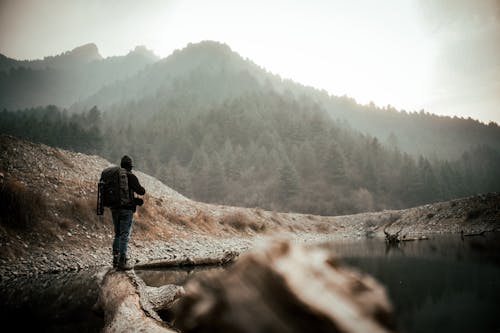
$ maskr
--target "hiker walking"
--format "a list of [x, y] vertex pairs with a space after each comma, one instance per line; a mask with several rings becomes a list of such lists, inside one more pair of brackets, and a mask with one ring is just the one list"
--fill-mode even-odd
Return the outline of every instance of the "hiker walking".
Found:
[[120, 167], [110, 167], [102, 171], [99, 185], [97, 214], [102, 215], [104, 206], [111, 209], [114, 228], [114, 238], [112, 246], [113, 256], [113, 266], [119, 270], [127, 270], [133, 268], [128, 261], [127, 254], [128, 243], [131, 231], [133, 216], [137, 205], [142, 206], [143, 200], [134, 196], [134, 192], [140, 195], [145, 195], [145, 190], [140, 184], [138, 179], [132, 172], [132, 159], [126, 155], [121, 158]]

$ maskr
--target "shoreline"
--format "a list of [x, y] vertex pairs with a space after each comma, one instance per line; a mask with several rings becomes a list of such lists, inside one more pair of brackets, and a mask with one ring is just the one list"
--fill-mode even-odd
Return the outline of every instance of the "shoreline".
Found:
[[[333, 234], [307, 233], [303, 234], [283, 233], [275, 233], [275, 234], [225, 238], [195, 235], [190, 240], [184, 239], [178, 239], [170, 241], [149, 241], [131, 240], [129, 247], [129, 256], [135, 263], [141, 269], [147, 266], [168, 267], [177, 267], [185, 265], [197, 266], [197, 262], [223, 262], [228, 256], [237, 257], [243, 253], [253, 249], [263, 242], [273, 239], [286, 239], [292, 242], [302, 243], [310, 245], [332, 242], [359, 242], [365, 240], [377, 240], [384, 244], [385, 240], [380, 234], [369, 238], [365, 237], [349, 236], [343, 233]], [[4, 259], [0, 259], [0, 282], [5, 282], [20, 277], [35, 277], [41, 275], [74, 272], [90, 269], [102, 269], [111, 266], [111, 241], [108, 248], [102, 247], [95, 249], [93, 253], [88, 253], [88, 249], [82, 248], [75, 248], [67, 252], [62, 248], [54, 250], [46, 250], [36, 249], [28, 256], [24, 256], [11, 261]], [[454, 231], [438, 231], [421, 234], [431, 240], [435, 236], [455, 235], [459, 237], [461, 233]], [[425, 241], [425, 239], [411, 241]]]

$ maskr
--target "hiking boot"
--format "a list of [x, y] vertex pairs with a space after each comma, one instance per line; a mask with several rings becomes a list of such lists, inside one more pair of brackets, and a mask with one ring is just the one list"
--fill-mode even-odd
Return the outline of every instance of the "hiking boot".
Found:
[[124, 256], [120, 256], [118, 262], [117, 270], [121, 270], [121, 271], [125, 270], [129, 270], [133, 269], [133, 265], [130, 264], [128, 258], [127, 258]]
[[118, 266], [119, 259], [119, 255], [117, 254], [113, 254], [113, 268], [117, 268]]

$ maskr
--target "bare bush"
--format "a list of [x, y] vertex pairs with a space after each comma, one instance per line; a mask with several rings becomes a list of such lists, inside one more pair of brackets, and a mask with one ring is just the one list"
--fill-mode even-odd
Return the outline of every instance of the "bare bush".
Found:
[[238, 212], [231, 213], [223, 216], [220, 222], [224, 225], [229, 226], [236, 230], [242, 231], [248, 228], [256, 232], [260, 232], [265, 230], [265, 224], [260, 224], [255, 221], [242, 212], [238, 211]]
[[26, 229], [34, 227], [44, 215], [46, 206], [44, 198], [37, 192], [30, 189], [24, 184], [18, 181], [12, 180], [8, 180], [0, 184], [0, 201], [2, 204], [2, 209], [0, 209], [0, 224], [15, 228]]
[[169, 222], [174, 223], [181, 226], [186, 226], [190, 223], [189, 222], [184, 216], [179, 216], [181, 215], [171, 212], [169, 212], [165, 214], [165, 216]]

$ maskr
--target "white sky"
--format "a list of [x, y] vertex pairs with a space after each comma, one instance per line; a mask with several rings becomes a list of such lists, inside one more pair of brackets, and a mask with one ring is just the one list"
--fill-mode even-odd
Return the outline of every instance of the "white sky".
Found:
[[486, 122], [493, 120], [500, 123], [500, 0], [301, 0], [275, 1], [255, 0], [249, 1], [227, 0], [142, 1], [130, 0], [0, 0], [0, 52], [15, 59], [32, 59], [60, 53], [89, 42], [96, 43], [102, 56], [123, 55], [138, 45], [144, 45], [163, 58], [192, 42], [215, 40], [228, 44], [233, 50], [272, 72], [306, 85], [326, 90], [335, 95], [348, 95], [364, 105], [371, 101], [380, 106], [390, 104], [396, 108], [411, 111], [423, 109], [432, 113], [470, 117]]

